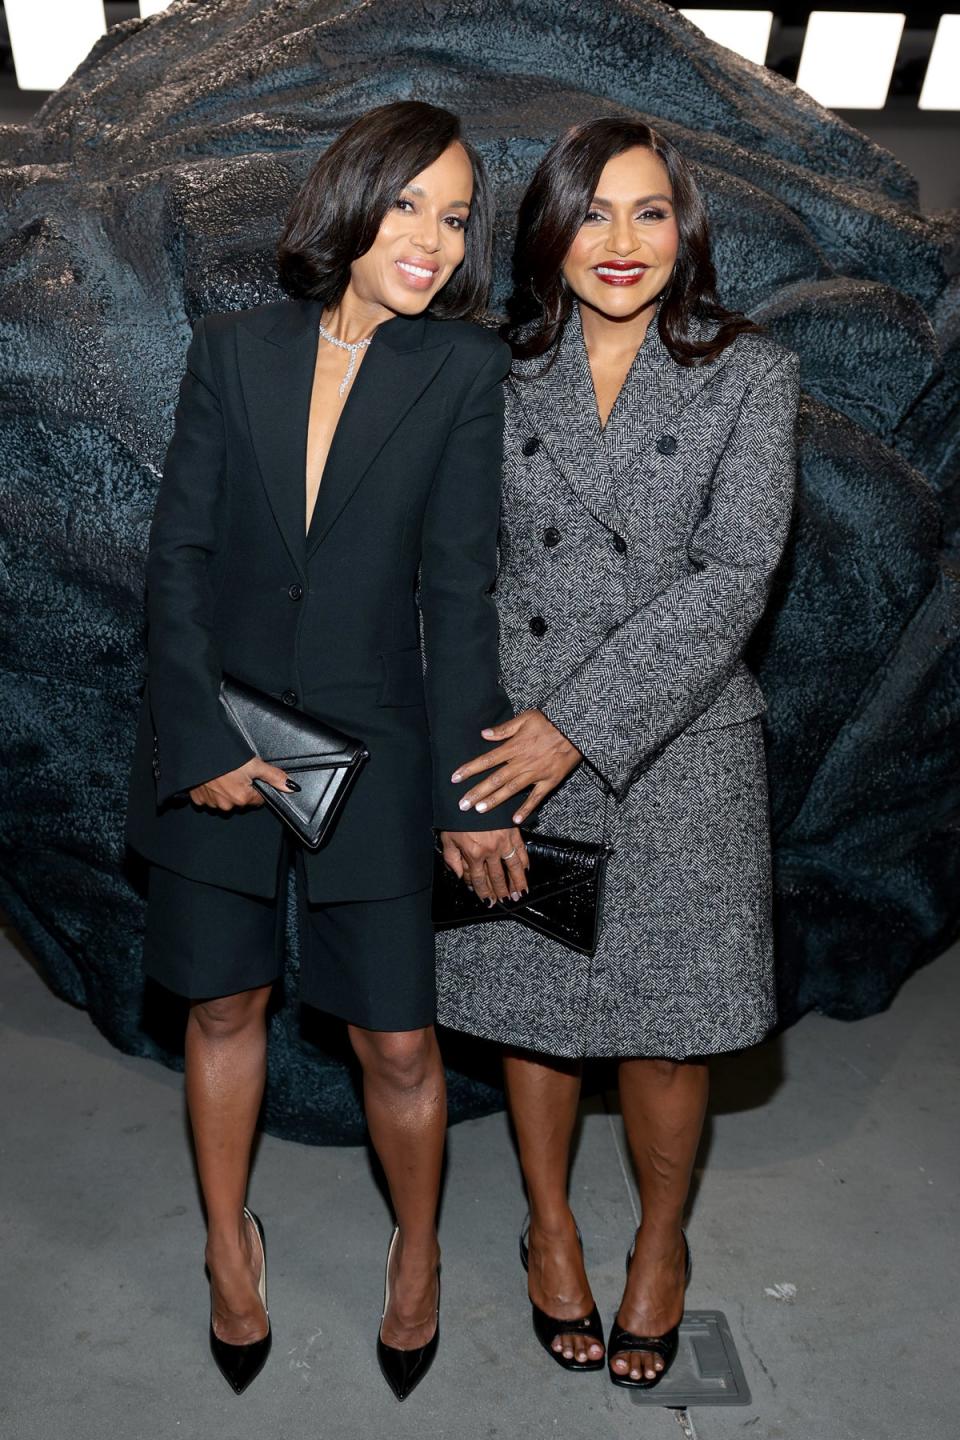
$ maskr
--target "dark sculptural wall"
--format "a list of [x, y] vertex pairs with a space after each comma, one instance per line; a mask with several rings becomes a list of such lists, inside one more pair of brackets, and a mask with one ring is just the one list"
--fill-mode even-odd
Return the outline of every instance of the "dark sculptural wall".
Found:
[[[176, 1064], [176, 1044], [161, 1029], [153, 996], [144, 1014], [139, 958], [141, 907], [120, 853], [124, 793], [142, 660], [142, 595], [144, 546], [192, 318], [209, 309], [241, 308], [278, 295], [270, 257], [286, 206], [317, 153], [362, 108], [409, 95], [457, 108], [484, 152], [501, 196], [497, 293], [505, 292], [511, 209], [538, 156], [560, 126], [597, 113], [634, 113], [661, 127], [695, 162], [709, 201], [724, 299], [751, 312], [803, 357], [801, 486], [795, 528], [774, 603], [752, 652], [768, 697], [782, 1012], [787, 1023], [812, 1006], [851, 1019], [884, 1005], [908, 970], [944, 949], [960, 929], [957, 832], [960, 803], [960, 614], [955, 547], [958, 518], [958, 367], [960, 216], [920, 217], [912, 179], [891, 157], [776, 75], [721, 50], [656, 0], [494, 4], [380, 0], [354, 8], [318, 0], [177, 0], [163, 16], [118, 26], [28, 126], [0, 130], [0, 532], [4, 621], [0, 662], [0, 733], [7, 777], [0, 800], [0, 896], [59, 994], [85, 1007], [115, 1045]], [[357, 1101], [339, 1063], [302, 1034], [290, 1001], [274, 1016], [267, 1127], [305, 1140], [355, 1140], [361, 1132]], [[497, 1102], [496, 1093], [453, 1074], [453, 1111], [461, 1117]]]

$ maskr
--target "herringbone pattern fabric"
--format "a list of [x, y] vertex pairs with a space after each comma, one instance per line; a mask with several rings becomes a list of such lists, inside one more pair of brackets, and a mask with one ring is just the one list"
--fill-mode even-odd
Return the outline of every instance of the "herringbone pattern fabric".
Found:
[[759, 1040], [774, 1020], [768, 808], [760, 715], [766, 703], [741, 654], [762, 612], [788, 531], [794, 490], [798, 357], [766, 336], [741, 336], [709, 367], [676, 366], [652, 323], [605, 428], [601, 428], [576, 308], [551, 369], [526, 361], [507, 385], [506, 448], [498, 600], [503, 680], [518, 709], [535, 704], [577, 745], [587, 760], [543, 805], [536, 821], [544, 832], [608, 839], [615, 850], [608, 872], [602, 942], [592, 962], [508, 923], [438, 935], [439, 1015], [445, 1025], [557, 1055], [688, 1055], [736, 1049]]

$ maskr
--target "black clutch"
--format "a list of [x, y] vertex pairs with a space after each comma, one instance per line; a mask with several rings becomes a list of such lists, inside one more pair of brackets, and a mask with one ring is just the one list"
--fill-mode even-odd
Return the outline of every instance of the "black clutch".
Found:
[[598, 943], [602, 913], [603, 883], [606, 864], [613, 849], [609, 845], [549, 836], [521, 829], [529, 857], [527, 877], [530, 892], [519, 902], [498, 902], [491, 908], [447, 867], [438, 848], [435, 857], [433, 899], [433, 924], [440, 930], [468, 924], [505, 919], [514, 919], [584, 955], [593, 956]]
[[369, 753], [362, 743], [317, 719], [231, 677], [224, 676], [220, 688], [220, 701], [237, 730], [260, 758], [285, 770], [299, 787], [299, 793], [281, 791], [256, 778], [252, 783], [269, 807], [289, 826], [309, 849], [317, 850], [327, 837]]

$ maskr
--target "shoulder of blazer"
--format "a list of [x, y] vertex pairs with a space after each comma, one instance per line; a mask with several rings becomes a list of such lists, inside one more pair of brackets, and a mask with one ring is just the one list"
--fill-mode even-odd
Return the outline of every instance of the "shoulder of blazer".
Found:
[[779, 364], [786, 362], [791, 367], [799, 364], [799, 356], [765, 331], [739, 333], [713, 364], [705, 367], [708, 372], [715, 365], [718, 371], [723, 368], [739, 376], [745, 388], [761, 379]]
[[202, 321], [204, 330], [208, 338], [216, 338], [234, 331], [239, 324], [259, 335], [264, 335], [286, 314], [296, 309], [299, 302], [292, 300], [278, 300], [234, 311], [208, 312], [198, 320], [197, 325]]
[[472, 370], [478, 370], [495, 354], [500, 354], [505, 363], [510, 359], [510, 348], [501, 340], [496, 331], [478, 323], [464, 320], [446, 320], [426, 315], [427, 344], [452, 344], [459, 361]]

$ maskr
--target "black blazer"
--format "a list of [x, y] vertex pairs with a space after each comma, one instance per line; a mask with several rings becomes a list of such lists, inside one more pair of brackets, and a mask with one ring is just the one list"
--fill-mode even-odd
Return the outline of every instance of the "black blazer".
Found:
[[304, 535], [307, 425], [321, 309], [314, 301], [285, 301], [203, 318], [195, 327], [150, 537], [147, 567], [148, 671], [133, 764], [127, 827], [128, 842], [149, 860], [201, 881], [265, 896], [275, 893], [282, 824], [264, 808], [221, 816], [194, 808], [183, 792], [246, 762], [252, 753], [228, 722], [217, 698], [223, 670], [353, 734], [372, 752], [326, 846], [305, 856], [309, 897], [315, 901], [387, 898], [430, 885], [432, 828], [492, 828], [511, 824], [509, 804], [485, 816], [461, 814], [450, 776], [456, 765], [487, 747], [479, 730], [512, 714], [499, 678], [497, 618], [493, 600], [502, 445], [503, 382], [510, 352], [492, 333], [470, 323], [398, 316], [377, 328], [349, 395], [329, 454], [308, 537]]

